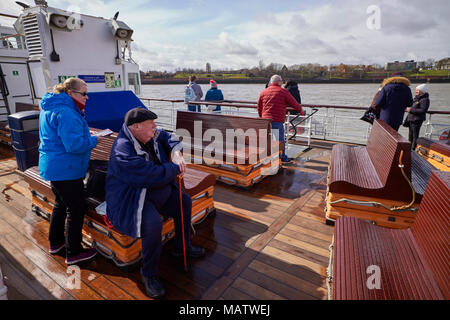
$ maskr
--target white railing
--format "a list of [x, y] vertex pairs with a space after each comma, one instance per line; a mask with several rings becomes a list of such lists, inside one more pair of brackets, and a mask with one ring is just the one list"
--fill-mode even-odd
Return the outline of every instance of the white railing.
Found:
[[[300, 129], [292, 140], [301, 141], [305, 141], [309, 147], [311, 139], [316, 139], [363, 144], [367, 142], [372, 126], [359, 119], [368, 108], [362, 107], [301, 104], [307, 116], [299, 117], [307, 120], [296, 128]], [[175, 131], [176, 127], [176, 118], [177, 110], [187, 110], [187, 107], [183, 100], [152, 99], [148, 98], [141, 98], [144, 104], [158, 115], [156, 122], [160, 127], [170, 131]], [[450, 128], [450, 112], [446, 111], [429, 111], [421, 130], [421, 136], [434, 140], [438, 140], [441, 133], [445, 130]], [[254, 117], [258, 117], [256, 109], [256, 103], [249, 101], [232, 101], [228, 100], [221, 103], [200, 101], [201, 102], [190, 102], [191, 105], [202, 105], [202, 112], [207, 112], [206, 105], [220, 105], [222, 109], [220, 113]], [[293, 116], [288, 113], [285, 125], [286, 136], [290, 138], [293, 132], [289, 121]], [[399, 131], [404, 137], [408, 138], [408, 129], [402, 126]], [[315, 109], [319, 110], [311, 117], [307, 118]]]

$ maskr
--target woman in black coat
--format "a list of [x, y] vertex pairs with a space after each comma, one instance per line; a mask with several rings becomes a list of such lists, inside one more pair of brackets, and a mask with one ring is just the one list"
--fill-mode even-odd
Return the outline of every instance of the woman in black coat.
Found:
[[427, 84], [421, 84], [416, 89], [416, 95], [412, 107], [405, 109], [409, 113], [405, 121], [405, 126], [409, 126], [409, 141], [411, 142], [411, 146], [412, 150], [415, 150], [420, 131], [422, 124], [426, 119], [426, 113], [429, 109], [430, 103]]
[[286, 88], [296, 100], [297, 102], [301, 104], [301, 99], [300, 92], [298, 86], [298, 84], [294, 81], [290, 80], [285, 83], [284, 88]]

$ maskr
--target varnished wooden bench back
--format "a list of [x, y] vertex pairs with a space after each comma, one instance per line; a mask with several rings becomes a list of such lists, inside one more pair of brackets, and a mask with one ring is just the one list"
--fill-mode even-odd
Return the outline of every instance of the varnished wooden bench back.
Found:
[[[257, 136], [257, 147], [260, 147], [260, 133], [265, 133], [264, 139], [266, 142], [266, 146], [270, 146], [271, 140], [271, 120], [267, 119], [220, 114], [204, 113], [181, 111], [177, 111], [177, 120], [176, 129], [186, 129], [193, 139], [195, 136], [195, 121], [201, 121], [202, 127], [201, 137], [203, 137], [207, 130], [212, 129], [220, 130], [223, 138], [223, 146], [226, 146], [226, 140], [227, 129], [234, 129], [232, 130], [242, 129], [244, 133], [250, 129], [254, 129]], [[249, 146], [249, 140], [247, 136], [245, 140], [245, 145]]]
[[415, 239], [425, 259], [428, 263], [438, 284], [447, 300], [450, 299], [450, 282], [448, 274], [450, 269], [450, 247], [449, 243], [450, 235], [450, 173], [435, 170], [432, 173], [414, 224], [411, 229]]
[[411, 179], [411, 143], [393, 129], [382, 120], [375, 120], [366, 148], [369, 156], [382, 184], [386, 185], [388, 181], [403, 181], [404, 178], [398, 165], [401, 151], [403, 151], [402, 163], [404, 164], [404, 170], [408, 178]]

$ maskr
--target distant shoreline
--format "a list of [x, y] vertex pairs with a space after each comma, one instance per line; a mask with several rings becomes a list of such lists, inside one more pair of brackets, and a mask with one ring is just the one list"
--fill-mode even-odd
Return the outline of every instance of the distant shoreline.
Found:
[[[299, 83], [318, 84], [354, 84], [381, 83], [384, 79], [291, 79]], [[266, 84], [268, 81], [268, 79], [216, 79], [217, 82], [221, 84]], [[179, 84], [186, 84], [188, 79], [171, 79], [141, 79], [141, 85]], [[422, 83], [426, 82], [433, 83], [450, 83], [450, 79], [446, 78], [434, 78], [422, 79], [408, 78], [413, 83]], [[209, 79], [198, 79], [196, 82], [199, 84], [209, 84]]]

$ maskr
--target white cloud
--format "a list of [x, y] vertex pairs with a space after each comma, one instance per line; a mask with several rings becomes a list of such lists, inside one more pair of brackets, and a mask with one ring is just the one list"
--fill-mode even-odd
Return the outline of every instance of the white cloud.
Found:
[[[276, 62], [288, 65], [303, 63], [335, 64], [340, 63], [383, 63], [387, 61], [411, 59], [422, 60], [429, 58], [439, 59], [450, 55], [450, 47], [446, 41], [450, 32], [450, 7], [447, 0], [433, 0], [432, 5], [424, 5], [422, 0], [364, 0], [320, 1], [292, 1], [296, 6], [285, 4], [285, 9], [280, 5], [278, 11], [269, 9], [268, 1], [262, 1], [248, 12], [238, 12], [236, 2], [214, 3], [203, 0], [194, 0], [167, 4], [146, 0], [129, 1], [125, 3], [121, 0], [49, 0], [49, 5], [65, 9], [72, 5], [79, 6], [85, 14], [107, 17], [112, 17], [116, 11], [120, 11], [119, 19], [125, 22], [134, 29], [135, 51], [134, 56], [143, 69], [172, 70], [185, 67], [204, 68], [206, 62], [210, 62], [213, 68], [235, 68], [256, 66], [261, 58], [267, 63]], [[366, 23], [369, 16], [366, 11], [370, 5], [378, 5], [381, 11], [381, 30], [368, 30]], [[11, 0], [1, 0], [0, 12], [18, 14], [21, 8]]]

